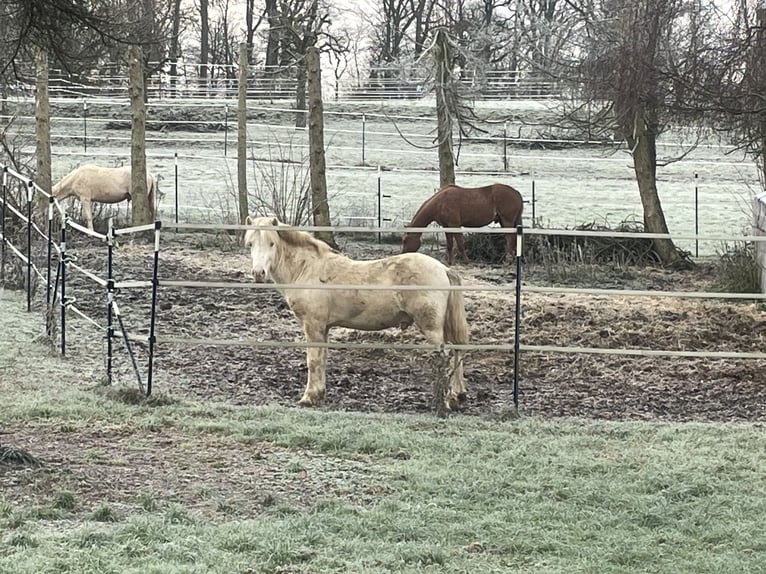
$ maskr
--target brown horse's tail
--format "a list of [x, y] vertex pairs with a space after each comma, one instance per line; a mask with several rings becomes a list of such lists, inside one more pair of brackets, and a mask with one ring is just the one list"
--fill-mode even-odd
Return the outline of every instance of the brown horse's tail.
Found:
[[[467, 322], [463, 296], [463, 292], [458, 290], [450, 290], [448, 297], [444, 326], [444, 338], [446, 343], [463, 344], [467, 344], [469, 340], [469, 328]], [[452, 270], [447, 268], [447, 275], [452, 286], [457, 286], [461, 285], [461, 278]]]

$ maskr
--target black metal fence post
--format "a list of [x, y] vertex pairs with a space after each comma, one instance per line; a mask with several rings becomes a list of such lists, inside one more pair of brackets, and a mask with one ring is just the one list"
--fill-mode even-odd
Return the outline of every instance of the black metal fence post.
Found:
[[518, 414], [519, 361], [520, 347], [520, 328], [521, 306], [521, 271], [522, 267], [521, 263], [523, 242], [523, 228], [520, 224], [516, 229], [516, 258], [515, 313], [514, 346], [514, 353], [513, 396], [514, 408]]
[[106, 331], [107, 345], [107, 362], [106, 367], [108, 384], [112, 385], [113, 342], [114, 331], [113, 320], [114, 281], [113, 272], [113, 256], [114, 234], [113, 218], [109, 217], [108, 221], [107, 242], [107, 327]]
[[46, 311], [50, 314], [51, 296], [51, 267], [52, 251], [53, 237], [52, 239], [53, 229], [54, 197], [50, 195], [49, 199], [48, 214], [47, 243], [47, 249], [46, 286]]
[[27, 211], [26, 215], [27, 219], [27, 236], [26, 255], [27, 259], [26, 270], [26, 287], [27, 311], [31, 312], [31, 304], [32, 286], [31, 282], [32, 256], [31, 252], [32, 234], [32, 206], [34, 195], [33, 181], [30, 178], [27, 182]]
[[179, 209], [178, 204], [178, 153], [174, 151], [174, 177], [175, 181], [174, 188], [174, 197], [175, 223], [179, 223], [178, 214]]
[[83, 138], [84, 152], [87, 153], [87, 99], [83, 97]]
[[699, 258], [699, 240], [697, 236], [699, 235], [699, 211], [698, 188], [697, 182], [698, 180], [698, 172], [693, 175], [695, 179], [694, 196], [695, 225], [695, 257]]
[[6, 216], [7, 194], [8, 166], [3, 166], [2, 183], [2, 206], [0, 212], [0, 222], [2, 237], [2, 241], [0, 244], [0, 285], [5, 286], [5, 271], [6, 243], [7, 239], [6, 234]]
[[228, 139], [228, 104], [224, 104], [224, 130], [225, 134], [224, 143], [224, 156], [227, 157]]
[[60, 235], [60, 260], [59, 258], [60, 272], [59, 274], [61, 282], [60, 300], [61, 312], [60, 318], [61, 338], [60, 340], [62, 356], [66, 356], [66, 308], [67, 304], [66, 297], [66, 229], [68, 216], [65, 215], [62, 220]]
[[158, 276], [159, 254], [160, 239], [161, 221], [155, 221], [155, 238], [153, 266], [152, 287], [151, 317], [150, 320], [149, 345], [148, 367], [146, 396], [150, 396], [152, 392], [153, 372], [153, 362], [155, 342], [156, 310], [158, 283]]
[[507, 149], [508, 141], [507, 136], [508, 122], [505, 121], [503, 131], [503, 163], [504, 171], [507, 172], [508, 170], [508, 164]]

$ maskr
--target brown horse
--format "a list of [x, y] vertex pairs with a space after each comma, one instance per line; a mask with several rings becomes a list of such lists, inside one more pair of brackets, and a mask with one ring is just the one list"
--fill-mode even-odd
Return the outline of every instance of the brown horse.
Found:
[[[52, 189], [55, 199], [62, 200], [74, 195], [80, 200], [88, 228], [93, 230], [92, 202], [109, 203], [117, 203], [131, 200], [131, 166], [125, 166], [112, 168], [86, 164], [77, 168], [62, 178]], [[147, 172], [147, 199], [151, 210], [152, 218], [154, 218], [156, 207], [157, 182], [155, 177]]]
[[[466, 188], [455, 185], [447, 185], [425, 201], [418, 210], [407, 227], [425, 227], [434, 221], [441, 226], [449, 228], [461, 227], [481, 227], [493, 222], [498, 223], [503, 227], [513, 227], [521, 224], [523, 205], [522, 196], [517, 190], [507, 185], [496, 183], [491, 185], [477, 188]], [[446, 233], [448, 265], [453, 264], [453, 244], [455, 240], [466, 264], [468, 261], [462, 233]], [[421, 233], [405, 232], [402, 241], [402, 253], [418, 251], [421, 244]], [[508, 252], [506, 257], [512, 257], [516, 247], [516, 234], [506, 234]]]

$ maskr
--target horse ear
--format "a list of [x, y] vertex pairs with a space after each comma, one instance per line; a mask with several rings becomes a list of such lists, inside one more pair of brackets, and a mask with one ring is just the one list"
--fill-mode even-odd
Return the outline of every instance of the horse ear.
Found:
[[272, 217], [271, 225], [276, 227], [277, 226], [279, 225], [279, 221], [275, 216], [273, 219]]
[[253, 223], [253, 220], [250, 215], [246, 216], [246, 220], [245, 223], [249, 225]]

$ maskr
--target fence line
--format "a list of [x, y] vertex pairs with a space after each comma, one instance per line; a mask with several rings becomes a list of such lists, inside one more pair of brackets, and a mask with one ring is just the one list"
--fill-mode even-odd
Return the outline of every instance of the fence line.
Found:
[[[523, 235], [568, 236], [585, 237], [620, 238], [667, 239], [676, 240], [730, 240], [752, 242], [766, 242], [766, 235], [682, 234], [639, 232], [624, 232], [616, 231], [553, 229], [529, 227], [523, 227]], [[282, 225], [278, 227], [274, 226], [260, 226], [259, 229], [278, 230], [297, 230], [313, 232], [368, 233], [380, 232], [393, 233], [411, 232], [416, 233], [463, 233], [486, 234], [517, 234], [517, 227], [427, 227], [393, 226], [389, 227], [351, 226]], [[164, 223], [165, 228], [217, 231], [244, 231], [254, 229], [252, 225], [242, 224], [179, 223]]]
[[[765, 359], [766, 352], [690, 351], [641, 349], [615, 349], [522, 344], [517, 335], [513, 343], [452, 345], [431, 345], [424, 343], [358, 343], [350, 342], [312, 343], [304, 341], [265, 341], [254, 339], [223, 339], [179, 337], [156, 335], [155, 326], [158, 287], [183, 288], [318, 289], [339, 290], [343, 289], [406, 290], [435, 289], [469, 291], [509, 291], [516, 288], [516, 309], [519, 314], [522, 293], [560, 293], [606, 296], [674, 297], [760, 300], [766, 298], [763, 294], [657, 291], [521, 286], [521, 241], [517, 249], [517, 273], [515, 285], [465, 285], [450, 287], [414, 285], [390, 286], [366, 285], [332, 285], [274, 284], [167, 280], [158, 278], [161, 222], [115, 229], [111, 225], [108, 235], [94, 233], [64, 216], [61, 244], [58, 254], [61, 277], [60, 290], [62, 355], [64, 351], [65, 329], [64, 318], [67, 308], [105, 333], [110, 345], [114, 330], [110, 318], [106, 329], [75, 306], [72, 298], [67, 299], [65, 293], [65, 271], [67, 267], [79, 272], [102, 288], [106, 286], [108, 295], [107, 312], [117, 317], [140, 387], [143, 383], [129, 341], [140, 341], [150, 346], [147, 370], [147, 394], [151, 394], [154, 343], [288, 347], [302, 348], [313, 347], [369, 349], [378, 348], [434, 350], [452, 348], [462, 350], [513, 351], [516, 361], [521, 351], [624, 355], [657, 357], [661, 356], [720, 359]], [[153, 230], [155, 234], [153, 277], [151, 281], [114, 281], [111, 263], [115, 237]], [[151, 324], [148, 336], [137, 336], [126, 331], [114, 295], [114, 289], [152, 287]], [[109, 266], [107, 280], [75, 264], [66, 250], [65, 233], [67, 226], [74, 231], [107, 240]], [[631, 233], [627, 232], [524, 229], [471, 228], [474, 233], [503, 233], [561, 235], [615, 237], [680, 238], [669, 234]], [[277, 229], [366, 233], [401, 231], [406, 228], [303, 226], [286, 226]], [[165, 225], [176, 230], [189, 229], [227, 231], [251, 229], [248, 225], [178, 224]], [[466, 228], [440, 228], [426, 227], [405, 229], [423, 233], [466, 232]], [[4, 234], [1, 242], [28, 265], [34, 265]], [[32, 221], [17, 210], [8, 210], [31, 228]], [[766, 236], [736, 236], [737, 240], [764, 241]], [[31, 190], [36, 189], [27, 178], [17, 178]], [[10, 204], [3, 198], [3, 213]], [[695, 240], [710, 238], [703, 235], [694, 235]], [[41, 279], [47, 279], [34, 267]], [[518, 314], [517, 329], [522, 325]], [[51, 289], [49, 272], [47, 289]], [[26, 199], [30, 203], [35, 199], [30, 196]], [[28, 280], [27, 291], [32, 288]]]

